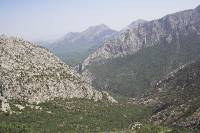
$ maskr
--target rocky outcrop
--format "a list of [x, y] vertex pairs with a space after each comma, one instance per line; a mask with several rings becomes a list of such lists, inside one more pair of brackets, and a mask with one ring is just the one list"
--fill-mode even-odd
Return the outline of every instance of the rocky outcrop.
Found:
[[0, 38], [0, 79], [1, 83], [0, 86], [0, 93], [2, 98], [9, 99], [15, 99], [32, 103], [38, 103], [42, 102], [56, 98], [83, 98], [92, 99], [96, 101], [106, 99], [110, 101], [116, 101], [106, 93], [97, 91], [92, 87], [84, 81], [84, 79], [79, 74], [72, 70], [69, 66], [65, 64], [56, 57], [50, 52], [46, 49], [35, 45], [25, 40], [13, 37], [9, 38], [3, 35]]
[[156, 82], [161, 79], [167, 74], [181, 66], [193, 60], [197, 59], [200, 55], [200, 16], [199, 7], [192, 10], [188, 10], [179, 12], [165, 16], [163, 18], [151, 21], [144, 21], [140, 20], [132, 23], [132, 24], [105, 41], [102, 46], [98, 49], [86, 59], [84, 60], [83, 64], [78, 67], [79, 71], [82, 70], [82, 75], [88, 75], [88, 81], [96, 88], [100, 90], [110, 91], [114, 93], [131, 97], [136, 97], [145, 93], [149, 91]]
[[[138, 21], [140, 22], [132, 25], [134, 26], [129, 26], [126, 30], [122, 30], [119, 34], [106, 40], [100, 48], [96, 50], [93, 54], [90, 54], [88, 58], [84, 60], [83, 65], [83, 70], [87, 66], [94, 62], [99, 60], [112, 58], [119, 57], [136, 53], [138, 51], [143, 48], [161, 44], [165, 42], [169, 44], [173, 42], [177, 42], [178, 44], [179, 38], [179, 36], [186, 36], [190, 34], [199, 36], [200, 34], [200, 29], [199, 25], [200, 21], [200, 16], [199, 7], [195, 8], [197, 9], [192, 10], [188, 10], [168, 15], [160, 19], [147, 22], [145, 21]], [[177, 44], [177, 49], [181, 46], [178, 46]]]
[[10, 106], [7, 100], [8, 99], [3, 98], [5, 97], [0, 96], [0, 111], [6, 112], [10, 112], [11, 111]]

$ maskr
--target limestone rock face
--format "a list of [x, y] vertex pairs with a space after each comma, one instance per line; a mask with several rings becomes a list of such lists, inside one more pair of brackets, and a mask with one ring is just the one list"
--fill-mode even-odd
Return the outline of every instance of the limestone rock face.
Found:
[[160, 19], [151, 21], [138, 21], [134, 23], [128, 27], [124, 30], [123, 30], [113, 37], [108, 38], [99, 49], [98, 49], [93, 53], [89, 55], [89, 57], [84, 60], [83, 65], [82, 65], [84, 70], [88, 65], [89, 65], [95, 61], [112, 58], [128, 55], [136, 53], [139, 50], [146, 47], [162, 44], [164, 42], [170, 43], [175, 41], [178, 42], [180, 34], [182, 36], [186, 36], [189, 34], [196, 35], [200, 35], [200, 29], [199, 25], [200, 21], [200, 11], [198, 6], [196, 9], [184, 11], [168, 15]]
[[26, 101], [30, 103], [38, 103], [42, 102], [56, 98], [84, 98], [96, 100], [102, 100], [106, 98], [112, 101], [116, 101], [106, 93], [101, 92], [97, 91], [84, 81], [84, 79], [67, 65], [66, 65], [45, 48], [39, 47], [29, 42], [19, 38], [11, 37], [9, 38], [3, 35], [0, 38], [0, 79], [1, 85], [0, 92], [1, 96], [7, 99], [14, 99]]

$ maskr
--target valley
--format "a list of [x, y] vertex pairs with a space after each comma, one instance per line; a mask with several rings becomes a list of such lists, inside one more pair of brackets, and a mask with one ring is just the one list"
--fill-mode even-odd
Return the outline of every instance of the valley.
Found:
[[[156, 132], [173, 133], [187, 133], [187, 129], [178, 129], [165, 126], [155, 126], [146, 120], [151, 117], [151, 107], [145, 106], [126, 104], [128, 103], [111, 104], [104, 102], [95, 102], [90, 100], [84, 99], [66, 99], [64, 100], [60, 99], [56, 99], [56, 100], [31, 106], [26, 103], [18, 101], [11, 101], [11, 107], [13, 111], [13, 114], [8, 114], [0, 113], [1, 120], [0, 127], [0, 132], [62, 132], [79, 132], [83, 133], [94, 132], [125, 132], [129, 133], [133, 132], [142, 133]], [[142, 127], [135, 131], [128, 128], [130, 124], [139, 121], [142, 123]], [[20, 110], [16, 105], [21, 105], [26, 108]]]
[[148, 20], [137, 20], [117, 31], [104, 24], [93, 26], [78, 32], [69, 32], [58, 39], [50, 42], [44, 40], [36, 41], [29, 41], [22, 38], [0, 34], [0, 133], [90, 133], [200, 133], [200, 5], [193, 9], [189, 9], [169, 14], [158, 19]]

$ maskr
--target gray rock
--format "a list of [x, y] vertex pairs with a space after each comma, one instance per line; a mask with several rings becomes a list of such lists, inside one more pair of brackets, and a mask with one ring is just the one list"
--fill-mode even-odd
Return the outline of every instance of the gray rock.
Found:
[[116, 101], [106, 93], [97, 91], [87, 83], [85, 81], [82, 76], [81, 76], [61, 61], [55, 56], [45, 48], [39, 47], [25, 40], [13, 37], [8, 38], [8, 37], [2, 35], [0, 38], [0, 80], [2, 84], [3, 88], [1, 87], [0, 91], [2, 96], [7, 99], [15, 99], [29, 102], [30, 103], [38, 103], [42, 102], [56, 98], [83, 98], [92, 99], [96, 101], [101, 100], [106, 97], [113, 102]]
[[10, 112], [11, 111], [10, 106], [7, 100], [8, 99], [3, 98], [5, 97], [0, 96], [0, 111], [6, 112]]
[[188, 10], [168, 15], [160, 19], [151, 21], [138, 21], [134, 22], [129, 26], [121, 31], [116, 35], [105, 40], [102, 46], [99, 48], [93, 53], [88, 56], [83, 62], [82, 69], [84, 69], [89, 65], [94, 62], [97, 61], [104, 59], [116, 58], [117, 57], [122, 57], [126, 55], [131, 55], [143, 48], [161, 44], [165, 42], [171, 43], [173, 41], [178, 43], [179, 37], [179, 35], [187, 35], [189, 34], [200, 35], [200, 30], [199, 26], [200, 20], [200, 14], [199, 7], [195, 8], [197, 9], [192, 10]]

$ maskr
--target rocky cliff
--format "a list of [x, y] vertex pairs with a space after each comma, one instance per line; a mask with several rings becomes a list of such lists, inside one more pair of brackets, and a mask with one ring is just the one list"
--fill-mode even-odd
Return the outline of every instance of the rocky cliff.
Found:
[[[83, 65], [83, 69], [90, 64], [95, 61], [123, 56], [133, 54], [137, 52], [139, 50], [146, 47], [162, 44], [163, 42], [167, 42], [169, 44], [172, 42], [176, 41], [178, 43], [180, 34], [181, 35], [185, 35], [184, 36], [189, 34], [200, 35], [200, 30], [199, 26], [200, 20], [200, 10], [199, 12], [200, 7], [198, 7], [193, 10], [188, 10], [168, 15], [160, 19], [147, 22], [145, 21], [138, 21], [140, 22], [132, 25], [134, 26], [129, 26], [126, 30], [122, 30], [119, 34], [106, 40], [100, 48], [98, 49], [85, 60], [84, 59]], [[177, 48], [179, 47], [178, 45]]]
[[121, 31], [113, 37], [106, 40], [102, 47], [92, 54], [83, 62], [82, 69], [83, 70], [82, 74], [88, 76], [87, 80], [96, 88], [102, 90], [108, 90], [114, 93], [131, 97], [137, 96], [146, 92], [159, 80], [163, 78], [163, 76], [183, 65], [187, 63], [200, 57], [200, 17], [199, 7], [192, 10], [188, 10], [168, 15], [160, 19], [151, 21], [137, 21], [133, 23], [129, 26]]
[[106, 93], [98, 92], [84, 81], [82, 77], [61, 61], [45, 48], [39, 47], [29, 42], [22, 39], [11, 37], [9, 38], [3, 35], [0, 38], [0, 86], [1, 102], [5, 101], [5, 99], [14, 99], [24, 101], [31, 103], [38, 103], [42, 102], [56, 98], [83, 98], [92, 99], [96, 101], [99, 100], [107, 99], [110, 101], [114, 100]]

